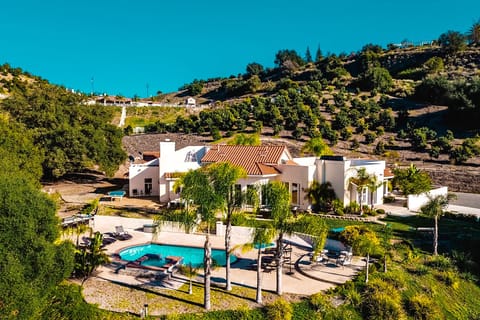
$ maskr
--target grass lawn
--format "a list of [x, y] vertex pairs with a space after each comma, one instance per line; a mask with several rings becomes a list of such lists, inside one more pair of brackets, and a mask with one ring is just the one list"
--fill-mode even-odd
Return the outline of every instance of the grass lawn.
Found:
[[[453, 217], [441, 217], [439, 221], [439, 248], [440, 252], [449, 252], [453, 250], [470, 252], [474, 255], [478, 254], [476, 248], [480, 243], [480, 223], [472, 220], [465, 220]], [[432, 249], [433, 234], [430, 232], [420, 232], [415, 230], [415, 228], [422, 227], [434, 227], [434, 220], [424, 216], [416, 216], [406, 217], [388, 216], [382, 220], [392, 226], [395, 238], [408, 240], [415, 244], [416, 247], [429, 251], [433, 250]]]

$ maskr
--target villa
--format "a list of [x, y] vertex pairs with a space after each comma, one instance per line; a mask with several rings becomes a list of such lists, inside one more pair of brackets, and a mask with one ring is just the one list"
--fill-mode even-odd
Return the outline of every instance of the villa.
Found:
[[[229, 162], [245, 169], [247, 177], [238, 180], [234, 190], [244, 191], [252, 187], [259, 187], [271, 181], [282, 181], [288, 188], [291, 195], [291, 204], [301, 210], [308, 210], [311, 204], [306, 197], [306, 190], [315, 180], [321, 183], [330, 182], [337, 197], [347, 205], [353, 201], [366, 204], [382, 204], [384, 195], [388, 192], [387, 183], [393, 176], [383, 160], [349, 159], [342, 156], [330, 156], [293, 158], [285, 145], [243, 146], [233, 145], [189, 146], [176, 150], [174, 141], [161, 141], [159, 155], [155, 158], [146, 158], [144, 163], [131, 163], [129, 171], [129, 196], [158, 196], [161, 203], [178, 200], [180, 195], [173, 191], [173, 185], [181, 173], [196, 169], [208, 164], [219, 162]], [[350, 178], [356, 176], [359, 168], [365, 168], [366, 172], [377, 177], [378, 187], [373, 193], [364, 187], [361, 193], [354, 184], [350, 182]]]

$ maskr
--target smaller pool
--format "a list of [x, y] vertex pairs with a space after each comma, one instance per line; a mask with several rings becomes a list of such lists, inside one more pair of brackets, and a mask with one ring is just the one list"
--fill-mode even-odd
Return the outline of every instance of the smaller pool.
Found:
[[261, 248], [262, 249], [271, 247], [275, 246], [275, 243], [273, 242], [269, 243], [261, 243], [263, 244], [256, 243], [254, 244], [254, 248], [257, 249]]
[[126, 192], [121, 190], [115, 190], [117, 191], [112, 191], [108, 192], [108, 196], [115, 197], [121, 197], [125, 196]]
[[[122, 260], [130, 261], [134, 261], [146, 255], [154, 256], [155, 258], [146, 260], [141, 262], [141, 265], [161, 267], [167, 263], [165, 258], [168, 256], [178, 256], [183, 258], [182, 264], [187, 265], [191, 263], [194, 268], [203, 266], [203, 256], [204, 250], [203, 248], [171, 245], [149, 244], [147, 245], [143, 245], [126, 248], [119, 253]], [[212, 249], [212, 259], [215, 260], [218, 265], [222, 266], [226, 266], [225, 252], [224, 250]], [[237, 257], [233, 255], [230, 256], [231, 263], [236, 261]]]

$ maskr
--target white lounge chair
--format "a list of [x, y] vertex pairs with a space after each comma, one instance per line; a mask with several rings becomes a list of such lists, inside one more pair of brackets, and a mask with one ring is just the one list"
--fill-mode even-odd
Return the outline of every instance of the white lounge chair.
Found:
[[132, 234], [131, 236], [127, 231], [124, 230], [122, 225], [118, 226], [116, 226], [115, 229], [116, 230], [113, 235], [114, 235], [115, 238], [119, 240], [127, 240], [132, 238]]

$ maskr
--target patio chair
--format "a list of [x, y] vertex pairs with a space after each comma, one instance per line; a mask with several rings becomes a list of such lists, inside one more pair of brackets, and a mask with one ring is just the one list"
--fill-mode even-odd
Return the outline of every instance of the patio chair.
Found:
[[132, 234], [131, 236], [127, 231], [124, 230], [122, 225], [118, 226], [116, 226], [115, 229], [116, 230], [113, 235], [114, 235], [115, 238], [119, 240], [127, 240], [132, 238]]

